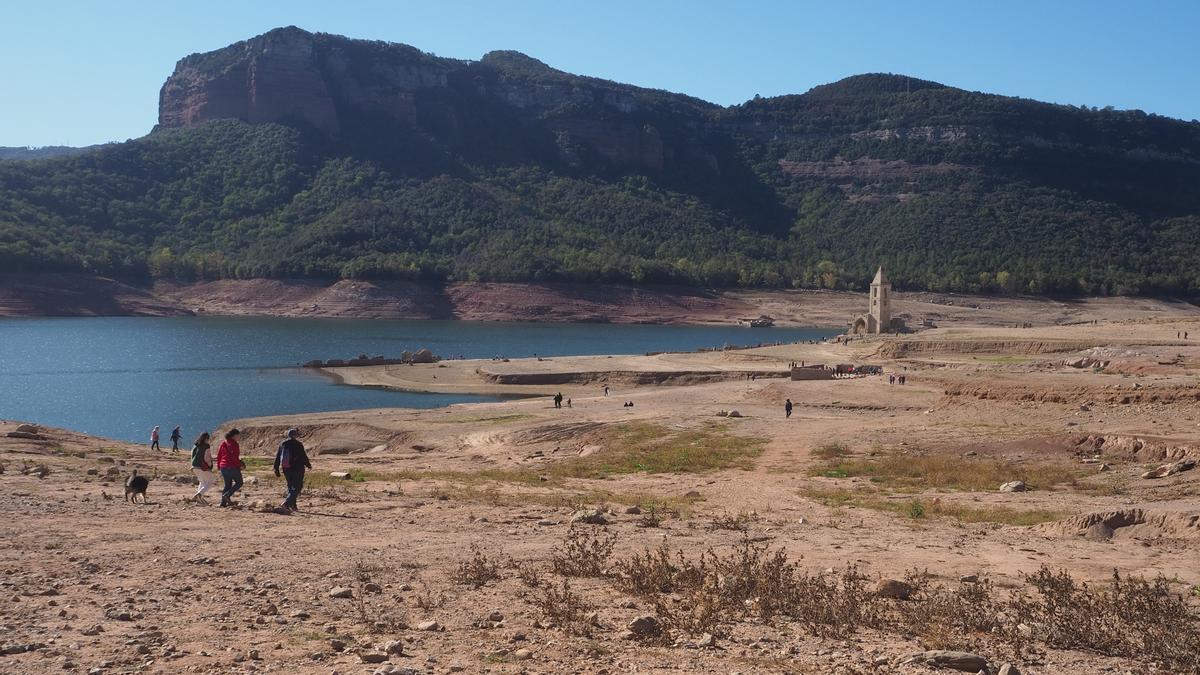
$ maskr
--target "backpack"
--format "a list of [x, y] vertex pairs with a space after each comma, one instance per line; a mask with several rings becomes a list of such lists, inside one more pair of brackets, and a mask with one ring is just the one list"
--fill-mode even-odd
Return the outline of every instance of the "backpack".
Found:
[[280, 465], [282, 469], [287, 469], [291, 468], [291, 451], [286, 441], [280, 447]]

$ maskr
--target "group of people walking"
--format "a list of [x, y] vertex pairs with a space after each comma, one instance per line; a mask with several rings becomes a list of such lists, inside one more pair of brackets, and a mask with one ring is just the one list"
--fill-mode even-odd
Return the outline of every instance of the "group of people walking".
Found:
[[[151, 437], [151, 449], [157, 451], [161, 451], [160, 440], [160, 427], [156, 426], [152, 428]], [[176, 426], [169, 437], [172, 443], [172, 448], [175, 452], [179, 450], [179, 442], [182, 437], [181, 426]]]
[[[207, 504], [205, 495], [215, 484], [214, 464], [224, 483], [221, 493], [220, 507], [234, 506], [233, 496], [244, 486], [243, 471], [246, 467], [245, 461], [241, 458], [240, 431], [235, 428], [227, 432], [214, 457], [211, 448], [211, 435], [207, 432], [201, 433], [193, 445], [191, 455], [191, 467], [199, 482], [199, 487], [191, 499], [198, 503]], [[299, 439], [299, 430], [294, 428], [288, 430], [286, 438], [277, 449], [274, 461], [274, 474], [285, 478], [287, 489], [284, 501], [280, 507], [289, 511], [298, 511], [297, 501], [303, 488], [305, 471], [312, 468], [303, 443]]]

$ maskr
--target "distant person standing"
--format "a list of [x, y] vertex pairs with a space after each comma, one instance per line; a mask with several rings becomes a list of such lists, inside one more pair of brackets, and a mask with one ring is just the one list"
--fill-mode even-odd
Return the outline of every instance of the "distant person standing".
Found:
[[285, 478], [287, 485], [287, 492], [282, 507], [294, 511], [298, 511], [297, 501], [302, 489], [306, 469], [312, 468], [304, 446], [298, 439], [299, 433], [298, 429], [292, 428], [287, 431], [287, 438], [282, 442], [277, 450], [274, 465], [274, 472], [277, 477], [282, 474]]
[[240, 458], [240, 431], [235, 428], [226, 433], [225, 438], [218, 450], [217, 459], [217, 466], [224, 481], [224, 487], [220, 506], [225, 507], [233, 505], [232, 496], [243, 487], [243, 478], [242, 471], [246, 465]]
[[788, 398], [785, 403], [785, 418], [790, 418], [792, 414], [793, 410], [793, 402]]
[[605, 397], [609, 397], [609, 387], [606, 383], [603, 388], [603, 393]]
[[191, 455], [191, 465], [194, 473], [199, 481], [199, 487], [192, 499], [196, 502], [206, 503], [204, 496], [211, 488], [216, 480], [212, 471], [213, 459], [211, 451], [210, 436], [209, 432], [202, 432], [194, 443]]
[[180, 426], [176, 426], [173, 430], [171, 434], [170, 438], [172, 442], [173, 450], [177, 452], [179, 449], [179, 442], [182, 436]]
[[161, 450], [160, 445], [160, 426], [154, 426], [151, 433], [151, 449], [156, 451]]
[[557, 409], [562, 407], [563, 397], [560, 391], [553, 397], [554, 407]]

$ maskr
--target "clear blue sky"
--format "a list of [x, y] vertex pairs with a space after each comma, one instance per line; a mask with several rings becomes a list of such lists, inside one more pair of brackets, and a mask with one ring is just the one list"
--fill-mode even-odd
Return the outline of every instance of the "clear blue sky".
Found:
[[1065, 103], [1134, 108], [1185, 119], [1200, 118], [1200, 0], [1123, 1], [1105, 0], [814, 1], [798, 0], [598, 0], [421, 0], [198, 0], [193, 2], [112, 0], [0, 0], [0, 145], [86, 144], [141, 136], [155, 124], [158, 88], [181, 56], [217, 48], [289, 23], [311, 30], [406, 43], [443, 56], [474, 59], [493, 49], [517, 49], [563, 70], [690, 94], [725, 105], [754, 97], [803, 92], [812, 86], [862, 72], [897, 72], [971, 89]]

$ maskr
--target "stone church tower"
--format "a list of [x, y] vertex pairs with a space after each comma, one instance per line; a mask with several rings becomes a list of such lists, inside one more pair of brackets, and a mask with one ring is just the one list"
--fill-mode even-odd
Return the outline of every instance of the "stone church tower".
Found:
[[891, 325], [891, 316], [890, 305], [891, 285], [880, 266], [870, 286], [870, 300], [869, 313], [874, 320], [872, 333], [880, 333], [889, 332]]
[[870, 286], [869, 303], [868, 313], [856, 317], [852, 323], [851, 334], [876, 334], [892, 332], [896, 330], [903, 330], [903, 325], [900, 321], [893, 322], [890, 305], [892, 287], [883, 270], [880, 266]]

